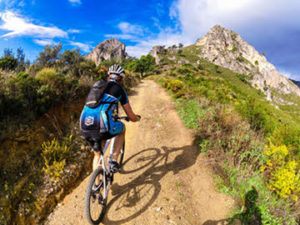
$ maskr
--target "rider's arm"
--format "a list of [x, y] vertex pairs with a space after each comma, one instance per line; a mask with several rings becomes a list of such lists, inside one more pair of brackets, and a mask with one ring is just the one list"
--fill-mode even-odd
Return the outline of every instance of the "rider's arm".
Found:
[[127, 116], [129, 117], [130, 121], [135, 122], [140, 120], [140, 119], [133, 111], [131, 107], [130, 103], [129, 103], [122, 105], [122, 106]]

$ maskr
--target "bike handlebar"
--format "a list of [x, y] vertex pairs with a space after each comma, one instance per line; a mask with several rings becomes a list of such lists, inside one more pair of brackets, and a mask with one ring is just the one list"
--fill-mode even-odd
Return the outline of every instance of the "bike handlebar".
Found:
[[[123, 120], [122, 119], [127, 121], [128, 123], [130, 121], [129, 117], [125, 116], [121, 116], [121, 117], [116, 116], [115, 118], [119, 120]], [[141, 119], [141, 116], [139, 115], [136, 116], [140, 118], [138, 119]]]

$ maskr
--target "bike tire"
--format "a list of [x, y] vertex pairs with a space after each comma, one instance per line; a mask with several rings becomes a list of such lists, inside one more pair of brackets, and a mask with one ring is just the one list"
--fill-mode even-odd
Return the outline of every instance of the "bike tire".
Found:
[[[106, 175], [102, 173], [104, 172], [102, 168], [97, 168], [92, 174], [89, 180], [86, 191], [85, 200], [85, 214], [87, 219], [89, 223], [93, 225], [98, 224], [103, 220], [105, 214], [107, 201], [107, 197], [107, 193], [104, 193], [105, 191], [108, 192], [107, 187]], [[99, 190], [95, 192], [93, 192], [92, 188], [94, 184], [96, 179], [99, 175], [100, 177], [100, 183], [102, 180], [102, 186], [100, 186]], [[97, 207], [97, 203], [101, 209], [95, 213], [95, 219], [93, 214], [93, 217], [91, 211], [91, 207]], [[106, 188], [104, 188], [104, 185], [106, 185]], [[102, 199], [100, 195], [100, 193], [102, 195]], [[104, 196], [106, 196], [105, 200], [103, 195]], [[92, 203], [93, 205], [90, 204]]]

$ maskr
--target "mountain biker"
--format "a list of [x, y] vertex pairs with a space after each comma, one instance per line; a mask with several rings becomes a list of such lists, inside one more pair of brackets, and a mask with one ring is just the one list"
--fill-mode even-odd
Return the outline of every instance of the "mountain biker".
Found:
[[[108, 71], [107, 86], [105, 89], [101, 102], [103, 102], [99, 114], [104, 113], [107, 117], [100, 120], [100, 129], [104, 124], [101, 123], [108, 123], [110, 129], [105, 134], [101, 133], [97, 130], [96, 132], [92, 130], [91, 131], [83, 132], [83, 135], [91, 147], [94, 153], [93, 166], [93, 170], [97, 169], [97, 164], [101, 156], [100, 152], [104, 145], [106, 140], [115, 137], [114, 147], [113, 150], [113, 154], [109, 161], [108, 166], [111, 172], [115, 172], [118, 170], [119, 166], [117, 162], [118, 157], [123, 146], [125, 139], [125, 125], [120, 121], [115, 120], [114, 117], [118, 112], [118, 102], [120, 102], [124, 110], [130, 121], [134, 122], [139, 121], [141, 117], [135, 114], [132, 109], [128, 99], [127, 94], [122, 85], [122, 81], [125, 75], [124, 69], [120, 65], [115, 64], [110, 67]], [[93, 113], [86, 105], [84, 109], [81, 118], [81, 122], [82, 121], [89, 116], [89, 113]], [[107, 119], [108, 121], [104, 121]]]

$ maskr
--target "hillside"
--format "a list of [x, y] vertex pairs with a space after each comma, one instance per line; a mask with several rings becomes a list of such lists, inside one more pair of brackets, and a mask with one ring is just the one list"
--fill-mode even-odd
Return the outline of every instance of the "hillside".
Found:
[[[80, 54], [79, 50], [67, 50], [61, 54], [61, 45], [45, 47], [34, 64], [27, 64], [12, 55], [0, 58], [1, 75], [0, 79], [1, 169], [1, 199], [0, 224], [33, 224], [42, 223], [49, 213], [65, 196], [72, 188], [76, 188], [49, 218], [49, 223], [56, 223], [56, 217], [63, 220], [64, 210], [71, 211], [69, 216], [81, 223], [83, 218], [72, 211], [72, 206], [81, 211], [80, 204], [75, 203], [79, 193], [83, 193], [85, 183], [80, 181], [90, 169], [84, 162], [90, 160], [90, 152], [80, 136], [78, 125], [79, 112], [90, 85], [96, 80], [105, 78], [108, 67], [117, 61], [127, 70], [124, 84], [127, 89], [137, 85], [141, 78], [153, 79], [164, 88], [172, 98], [173, 104], [163, 89], [151, 81], [146, 81], [133, 91], [132, 97], [145, 120], [136, 129], [135, 124], [129, 126], [128, 156], [124, 174], [115, 179], [120, 181], [115, 185], [106, 222], [148, 224], [167, 223], [174, 224], [209, 224], [237, 220], [244, 224], [299, 224], [300, 170], [300, 105], [299, 88], [285, 77], [279, 74], [275, 67], [236, 33], [216, 25], [206, 36], [189, 46], [176, 45], [166, 48], [162, 46], [153, 47], [151, 55], [143, 56], [139, 59], [127, 57], [124, 44], [114, 39], [101, 42], [89, 55], [90, 59]], [[139, 170], [139, 161], [154, 159]], [[139, 199], [147, 194], [152, 193], [152, 198]], [[232, 197], [215, 192], [214, 188], [219, 191]], [[147, 215], [148, 220], [143, 219], [143, 215]], [[136, 172], [126, 173], [128, 169]]]
[[195, 45], [201, 47], [201, 52], [199, 56], [208, 60], [209, 61], [238, 73], [248, 75], [250, 79], [251, 84], [262, 91], [267, 95], [267, 99], [270, 100], [274, 99], [272, 96], [272, 90], [276, 90], [280, 93], [285, 94], [295, 94], [300, 96], [300, 89], [276, 70], [275, 66], [268, 62], [264, 55], [255, 50], [255, 48], [241, 38], [241, 36], [233, 31], [229, 30], [218, 25], [216, 25], [202, 38], [197, 40]]
[[[300, 137], [300, 98], [294, 93], [283, 95], [280, 90], [274, 90], [277, 96], [286, 100], [278, 104], [267, 100], [264, 92], [254, 87], [248, 75], [237, 73], [208, 61], [200, 57], [202, 50], [200, 46], [192, 45], [180, 49], [168, 48], [159, 55], [160, 59], [157, 70], [161, 72], [155, 79], [170, 92], [177, 103], [177, 108], [186, 126], [194, 130], [202, 139], [199, 145], [203, 152], [215, 160], [217, 165], [222, 168], [220, 173], [221, 181], [221, 189], [226, 193], [233, 195], [239, 201], [246, 201], [248, 191], [260, 195], [258, 202], [252, 206], [258, 207], [261, 214], [263, 224], [297, 224], [296, 219], [298, 214], [300, 179], [299, 171]], [[242, 214], [248, 222], [244, 224], [252, 224], [249, 220], [251, 216]], [[250, 187], [254, 188], [253, 192]]]

